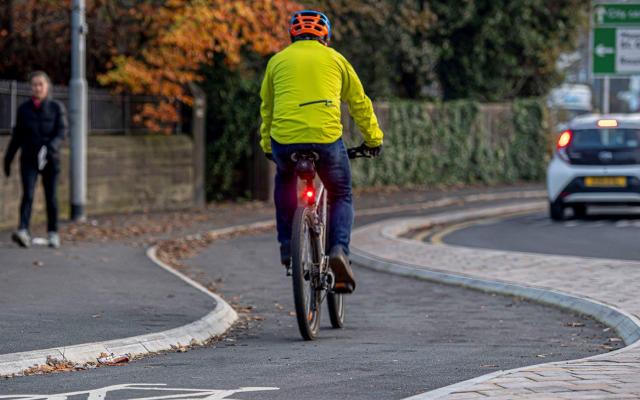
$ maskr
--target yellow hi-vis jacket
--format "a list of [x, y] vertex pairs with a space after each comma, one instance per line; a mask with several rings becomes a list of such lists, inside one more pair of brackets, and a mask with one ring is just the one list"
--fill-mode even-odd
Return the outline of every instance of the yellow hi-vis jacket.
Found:
[[383, 133], [379, 127], [371, 101], [365, 94], [363, 87], [355, 71], [348, 61], [334, 49], [327, 47], [315, 40], [301, 40], [293, 43], [272, 57], [268, 63], [261, 89], [261, 147], [267, 153], [271, 153], [271, 138], [281, 144], [307, 143], [322, 144], [333, 143], [342, 136], [342, 131], [340, 101], [345, 101], [348, 105], [350, 113], [364, 136], [366, 145], [370, 147], [381, 146], [383, 139]]

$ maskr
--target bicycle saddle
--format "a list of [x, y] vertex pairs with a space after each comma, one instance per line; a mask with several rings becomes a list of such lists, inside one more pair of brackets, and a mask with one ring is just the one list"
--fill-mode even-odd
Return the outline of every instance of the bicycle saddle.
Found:
[[311, 151], [299, 151], [291, 154], [292, 161], [296, 162], [295, 170], [297, 175], [302, 179], [306, 180], [310, 180], [314, 179], [316, 174], [315, 167], [315, 161], [319, 159], [319, 154], [315, 152]]

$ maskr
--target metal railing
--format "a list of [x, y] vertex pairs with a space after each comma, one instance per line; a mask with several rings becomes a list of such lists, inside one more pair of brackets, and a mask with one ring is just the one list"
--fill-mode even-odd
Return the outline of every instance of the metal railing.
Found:
[[[115, 94], [106, 89], [90, 88], [88, 92], [89, 101], [88, 108], [88, 128], [90, 134], [128, 134], [145, 133], [149, 130], [134, 120], [134, 116], [139, 112], [145, 104], [154, 104], [158, 102], [158, 98], [152, 96], [121, 94]], [[16, 81], [0, 80], [0, 135], [10, 134], [12, 128], [15, 124], [16, 113], [18, 106], [31, 97], [31, 89], [29, 83]], [[52, 97], [64, 103], [68, 109], [69, 103], [69, 91], [67, 86], [54, 85], [51, 91]], [[173, 130], [180, 129], [179, 123]]]

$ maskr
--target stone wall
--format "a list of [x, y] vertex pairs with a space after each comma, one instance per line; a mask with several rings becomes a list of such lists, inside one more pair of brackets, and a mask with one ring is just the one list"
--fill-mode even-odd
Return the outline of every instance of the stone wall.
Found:
[[[193, 205], [194, 192], [193, 142], [187, 135], [159, 136], [152, 135], [142, 136], [112, 136], [90, 135], [88, 142], [88, 197], [87, 212], [89, 216], [94, 215], [115, 212], [176, 209], [189, 207]], [[14, 227], [18, 220], [18, 210], [21, 194], [18, 155], [12, 165], [12, 175], [10, 179], [0, 178], [0, 228]], [[65, 149], [62, 158], [63, 162], [58, 195], [61, 219], [66, 219], [69, 215], [69, 188], [68, 149]], [[39, 180], [33, 216], [35, 221], [42, 221], [45, 217], [42, 185]], [[9, 141], [9, 136], [0, 136], [0, 151], [3, 156]]]

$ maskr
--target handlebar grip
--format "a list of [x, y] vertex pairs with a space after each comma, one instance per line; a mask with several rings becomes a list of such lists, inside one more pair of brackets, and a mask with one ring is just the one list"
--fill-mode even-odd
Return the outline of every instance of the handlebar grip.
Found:
[[348, 148], [347, 150], [349, 159], [362, 158], [371, 158], [373, 157], [369, 151], [368, 150], [368, 149], [363, 146], [359, 146], [359, 147]]

